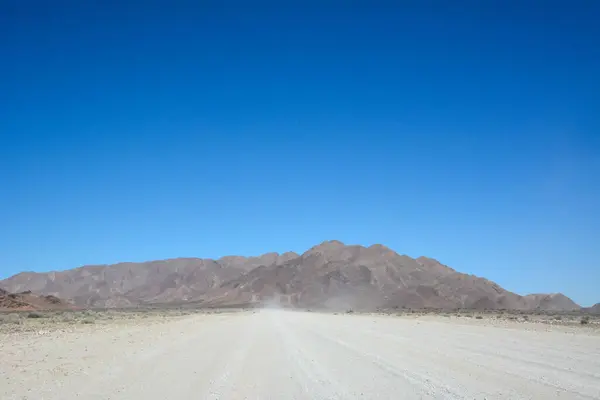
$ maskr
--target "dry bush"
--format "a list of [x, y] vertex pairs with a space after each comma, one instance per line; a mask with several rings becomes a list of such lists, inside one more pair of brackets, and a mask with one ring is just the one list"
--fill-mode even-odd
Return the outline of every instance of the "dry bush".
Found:
[[11, 313], [9, 314], [0, 314], [0, 324], [22, 324], [21, 316], [19, 314], [15, 313]]

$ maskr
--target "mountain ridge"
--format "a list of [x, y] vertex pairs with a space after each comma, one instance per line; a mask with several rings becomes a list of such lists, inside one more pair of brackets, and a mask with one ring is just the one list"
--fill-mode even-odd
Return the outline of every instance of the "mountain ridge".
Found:
[[379, 243], [369, 246], [347, 245], [335, 239], [315, 245], [301, 254], [291, 252], [277, 253], [273, 252], [251, 257], [229, 255], [217, 259], [186, 257], [140, 262], [125, 262], [109, 265], [89, 265], [66, 270], [41, 273], [23, 272], [0, 281], [0, 287], [12, 292], [30, 290], [37, 293], [71, 299], [76, 305], [84, 307], [119, 307], [193, 301], [212, 306], [269, 302], [277, 302], [288, 306], [311, 307], [373, 309], [383, 307], [505, 309], [563, 311], [580, 309], [580, 306], [562, 294], [535, 294], [524, 296], [511, 292], [484, 278], [461, 273], [433, 258], [422, 256], [415, 259], [398, 253]]

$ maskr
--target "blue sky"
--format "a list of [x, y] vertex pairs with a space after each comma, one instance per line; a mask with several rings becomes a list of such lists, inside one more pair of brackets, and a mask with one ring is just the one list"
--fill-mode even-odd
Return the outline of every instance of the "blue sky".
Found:
[[600, 4], [592, 1], [539, 2], [405, 2], [404, 6], [358, 1], [346, 6], [255, 6], [202, 2], [172, 7], [165, 2], [63, 3], [5, 1], [0, 4], [0, 183], [0, 279], [23, 270], [45, 271], [93, 264], [187, 256], [216, 257], [231, 254], [254, 255], [270, 251], [300, 251], [329, 238], [363, 245], [382, 243], [403, 254], [432, 256], [461, 271], [486, 277], [517, 293], [563, 292], [584, 305], [600, 302], [600, 94]]

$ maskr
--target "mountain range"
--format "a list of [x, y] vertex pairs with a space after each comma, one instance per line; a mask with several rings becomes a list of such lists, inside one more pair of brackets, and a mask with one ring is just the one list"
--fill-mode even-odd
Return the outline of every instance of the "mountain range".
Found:
[[453, 309], [457, 308], [568, 311], [582, 308], [563, 294], [535, 294], [522, 296], [506, 290], [495, 283], [484, 278], [461, 273], [431, 258], [425, 257], [414, 258], [399, 254], [382, 245], [362, 246], [344, 244], [338, 241], [326, 241], [302, 253], [269, 253], [256, 257], [229, 256], [218, 259], [182, 258], [135, 263], [127, 262], [111, 265], [90, 265], [69, 270], [40, 273], [23, 272], [1, 281], [0, 286], [9, 292], [31, 291], [46, 296], [54, 296], [65, 299], [80, 307], [123, 307], [143, 305], [195, 302], [208, 306], [225, 306], [275, 302], [282, 305], [333, 309], [420, 308]]

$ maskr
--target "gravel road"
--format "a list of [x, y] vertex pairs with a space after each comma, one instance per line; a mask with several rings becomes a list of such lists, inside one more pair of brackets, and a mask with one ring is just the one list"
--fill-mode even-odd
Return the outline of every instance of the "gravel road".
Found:
[[600, 335], [583, 332], [549, 331], [454, 322], [442, 319], [419, 319], [363, 315], [338, 315], [272, 310], [212, 315], [196, 315], [164, 323], [144, 323], [128, 326], [85, 326], [72, 332], [0, 337], [0, 398], [4, 400], [97, 399], [157, 400], [202, 399], [550, 399], [600, 399]]

